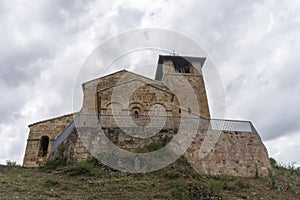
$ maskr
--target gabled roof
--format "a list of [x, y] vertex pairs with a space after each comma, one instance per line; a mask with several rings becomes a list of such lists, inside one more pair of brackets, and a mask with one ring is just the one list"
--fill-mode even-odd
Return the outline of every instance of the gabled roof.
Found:
[[165, 84], [160, 81], [152, 79], [136, 73], [128, 71], [124, 69], [113, 73], [97, 78], [86, 82], [82, 84], [83, 87], [87, 84], [94, 82], [97, 83], [101, 82], [101, 79], [106, 78], [112, 76], [114, 76], [121, 73], [126, 73], [132, 75], [134, 77], [136, 77], [132, 79], [146, 80], [142, 82], [149, 84], [154, 84], [158, 86], [156, 87], [162, 87], [162, 89], [166, 90], [166, 88]]
[[167, 88], [169, 87], [165, 87], [167, 86], [160, 84], [156, 84], [158, 83], [156, 82], [161, 83], [157, 81], [147, 82], [143, 80], [135, 78], [136, 79], [127, 80], [129, 81], [122, 82], [119, 84], [113, 85], [109, 87], [99, 90], [99, 91], [103, 91], [116, 87], [127, 84], [131, 82], [138, 81], [144, 83], [146, 85], [148, 85], [157, 89], [173, 95], [175, 94]]
[[97, 81], [98, 82], [102, 79], [107, 77], [115, 75], [119, 73], [125, 73], [130, 72], [124, 69], [123, 69], [121, 70], [120, 70], [116, 72], [114, 72], [112, 73], [98, 78], [87, 81], [83, 83], [82, 84], [83, 87], [85, 85], [92, 82], [96, 82]]
[[44, 120], [30, 124], [27, 126], [29, 127], [39, 124], [52, 121], [62, 119], [63, 118], [72, 116], [77, 114], [78, 112], [74, 113], [67, 114], [60, 116]]

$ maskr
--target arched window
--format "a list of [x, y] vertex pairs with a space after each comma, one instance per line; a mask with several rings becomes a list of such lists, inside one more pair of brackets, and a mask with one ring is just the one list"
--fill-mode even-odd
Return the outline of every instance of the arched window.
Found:
[[139, 114], [137, 110], [135, 111], [134, 112], [134, 118], [137, 119], [139, 118]]
[[49, 137], [47, 136], [42, 136], [40, 142], [40, 147], [39, 156], [44, 157], [46, 157], [48, 152], [49, 141]]

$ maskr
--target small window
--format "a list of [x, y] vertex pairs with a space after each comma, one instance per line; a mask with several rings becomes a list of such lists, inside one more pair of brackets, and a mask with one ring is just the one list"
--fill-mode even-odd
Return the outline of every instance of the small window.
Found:
[[188, 113], [191, 114], [191, 110], [192, 109], [188, 108]]
[[139, 118], [139, 115], [138, 111], [134, 111], [134, 118], [137, 119]]

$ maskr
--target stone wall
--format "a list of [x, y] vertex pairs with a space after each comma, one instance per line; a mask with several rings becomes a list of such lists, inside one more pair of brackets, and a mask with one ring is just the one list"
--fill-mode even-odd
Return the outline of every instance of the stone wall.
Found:
[[[99, 152], [100, 146], [103, 145], [104, 140], [101, 137], [97, 129], [91, 128], [84, 128], [84, 135], [80, 135], [80, 128], [74, 128], [71, 133], [61, 144], [54, 152], [52, 152], [49, 159], [52, 160], [56, 158], [66, 158], [68, 163], [79, 162], [85, 160], [92, 155], [89, 151]], [[130, 128], [125, 132], [118, 128], [102, 128], [103, 132], [113, 144], [125, 150], [129, 151], [134, 152], [147, 146], [154, 142], [162, 141], [166, 137], [171, 137], [176, 134], [176, 130], [169, 129], [167, 130], [165, 129], [160, 131], [154, 136], [143, 139], [132, 136], [135, 135], [135, 132], [140, 132], [140, 129], [134, 129]], [[126, 134], [129, 132], [131, 134]]]
[[[27, 140], [27, 144], [24, 158], [23, 162], [23, 166], [26, 167], [35, 167], [43, 165], [47, 160], [49, 156], [52, 146], [52, 145], [55, 140], [62, 132], [71, 122], [73, 119], [73, 114], [68, 114], [70, 115], [66, 115], [51, 119], [39, 122], [29, 125], [30, 132]], [[44, 156], [41, 155], [41, 139], [43, 136], [47, 136], [49, 138], [49, 142], [47, 152], [48, 153]]]
[[[201, 174], [221, 175], [223, 174], [246, 177], [267, 176], [271, 167], [266, 149], [257, 133], [245, 132], [210, 131], [198, 131], [197, 135], [184, 155], [196, 171]], [[86, 147], [93, 149], [96, 153], [104, 140], [92, 129], [88, 129], [87, 128], [83, 139], [90, 142], [83, 143], [78, 135], [77, 131], [75, 129], [72, 133], [51, 156], [51, 160], [58, 157], [63, 157], [67, 158], [68, 162], [74, 162], [83, 161], [91, 155]], [[128, 151], [135, 151], [144, 147], [156, 141], [161, 141], [166, 135], [171, 137], [176, 134], [176, 130], [164, 130], [152, 137], [144, 139], [133, 137], [125, 133], [120, 128], [105, 128], [103, 130], [105, 134], [115, 145]], [[212, 142], [213, 138], [217, 139], [215, 144], [211, 150], [206, 144]], [[205, 138], [210, 133], [211, 138], [204, 144]], [[135, 132], [132, 128], [131, 132]], [[134, 135], [134, 133], [129, 134]]]
[[85, 147], [83, 143], [78, 136], [78, 134], [76, 130], [76, 128], [74, 128], [71, 133], [60, 145], [53, 153], [52, 151], [49, 157], [49, 160], [60, 159], [64, 159], [66, 158], [68, 163], [78, 162], [86, 160], [90, 155], [89, 151]]
[[[206, 118], [210, 118], [210, 114], [209, 109], [205, 85], [201, 69], [201, 66], [196, 63], [193, 63], [189, 66], [191, 70], [190, 73], [176, 73], [174, 70], [174, 66], [171, 60], [166, 60], [163, 64], [163, 75], [162, 82], [166, 83], [170, 88], [173, 88], [175, 94], [180, 94], [188, 99], [186, 101], [188, 105], [180, 105], [181, 108], [187, 110], [189, 109], [202, 117]], [[197, 99], [199, 109], [198, 107], [193, 108], [195, 102], [190, 102], [191, 96], [195, 94]], [[184, 101], [186, 99], [180, 98]], [[189, 89], [192, 88], [192, 91]]]
[[[137, 81], [137, 80], [147, 84], [154, 84], [156, 85], [162, 89], [163, 85], [158, 82], [142, 76], [125, 70], [122, 70], [115, 73], [110, 74], [106, 76], [87, 82], [82, 85], [84, 97], [83, 98], [83, 103], [81, 111], [82, 114], [100, 114], [99, 109], [103, 108], [104, 104], [100, 103], [103, 105], [98, 105], [99, 103], [98, 94], [100, 91], [104, 91], [113, 87], [117, 85], [127, 84], [128, 82]], [[130, 91], [126, 90], [122, 92], [128, 92]], [[111, 101], [112, 100], [107, 98], [107, 100]], [[167, 87], [163, 89], [167, 90]], [[105, 96], [104, 99], [101, 100], [105, 100]]]
[[87, 82], [82, 85], [83, 93], [83, 103], [81, 111], [81, 113], [88, 114], [98, 114], [97, 109], [98, 111], [96, 94], [98, 90], [101, 90], [112, 86], [118, 82], [118, 80], [128, 71], [123, 70], [94, 80], [92, 80]]
[[262, 176], [267, 176], [271, 167], [267, 151], [258, 134], [253, 132], [239, 132], [217, 131], [199, 131], [193, 143], [185, 154], [185, 155], [195, 170], [201, 174], [208, 174], [217, 175], [226, 174], [236, 176], [249, 177], [253, 177], [257, 175]]
[[[179, 106], [178, 101], [175, 95], [169, 91], [161, 88], [154, 85], [149, 84], [145, 84], [138, 81], [134, 81], [122, 85], [103, 90], [98, 92], [98, 104], [99, 114], [109, 115], [113, 114], [118, 115], [129, 115], [134, 116], [134, 112], [136, 112], [140, 115], [148, 115], [160, 117], [171, 116], [176, 116], [180, 114], [179, 111], [180, 110]], [[128, 93], [130, 98], [125, 98]]]

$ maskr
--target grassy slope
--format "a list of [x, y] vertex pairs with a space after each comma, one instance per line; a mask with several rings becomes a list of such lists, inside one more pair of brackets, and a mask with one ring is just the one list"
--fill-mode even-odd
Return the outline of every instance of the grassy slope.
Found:
[[228, 176], [219, 176], [197, 175], [189, 165], [184, 158], [180, 158], [177, 162], [159, 171], [145, 174], [126, 174], [117, 172], [96, 164], [94, 160], [67, 166], [62, 166], [55, 169], [55, 165], [49, 163], [48, 168], [40, 169], [27, 169], [20, 167], [12, 167], [8, 170], [0, 166], [0, 199], [102, 199], [205, 199], [300, 199], [300, 175], [299, 170], [286, 169], [282, 167], [274, 168], [273, 176], [264, 178], [240, 178]]

